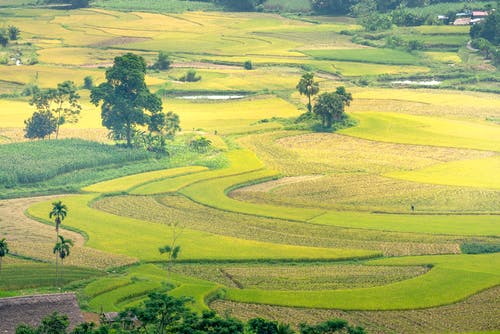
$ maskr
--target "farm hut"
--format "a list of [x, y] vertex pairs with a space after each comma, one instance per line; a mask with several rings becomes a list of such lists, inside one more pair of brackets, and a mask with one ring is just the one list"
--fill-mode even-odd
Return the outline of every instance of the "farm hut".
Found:
[[473, 11], [472, 13], [472, 17], [473, 19], [477, 19], [484, 18], [488, 16], [488, 12], [484, 11]]
[[458, 18], [454, 21], [453, 25], [457, 26], [470, 25], [471, 23], [471, 18], [467, 17], [465, 18]]
[[71, 293], [61, 293], [57, 294], [38, 295], [18, 297], [0, 298], [0, 334], [10, 334], [14, 333], [17, 326], [22, 323], [35, 327], [38, 326], [43, 318], [55, 312], [67, 315], [70, 322], [70, 329], [85, 321], [79, 308], [75, 294]]

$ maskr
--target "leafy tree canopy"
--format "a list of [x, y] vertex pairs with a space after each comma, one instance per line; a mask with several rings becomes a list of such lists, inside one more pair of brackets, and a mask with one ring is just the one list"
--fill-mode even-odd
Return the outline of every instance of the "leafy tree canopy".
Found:
[[115, 134], [123, 133], [127, 142], [127, 147], [132, 147], [132, 138], [134, 127], [138, 125], [146, 125], [151, 129], [157, 129], [164, 117], [162, 114], [162, 103], [160, 98], [150, 92], [145, 83], [146, 63], [143, 57], [130, 53], [114, 58], [114, 65], [106, 71], [106, 82], [102, 83], [98, 86], [93, 88], [91, 92], [91, 102], [97, 106], [102, 102], [101, 110], [102, 124], [109, 129]]

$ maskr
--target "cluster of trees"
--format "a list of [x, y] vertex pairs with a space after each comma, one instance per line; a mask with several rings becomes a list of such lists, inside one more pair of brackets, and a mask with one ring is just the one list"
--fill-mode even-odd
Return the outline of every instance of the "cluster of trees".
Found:
[[472, 46], [480, 50], [480, 51], [487, 59], [491, 59], [494, 63], [496, 65], [500, 64], [500, 52], [498, 48], [500, 44], [500, 13], [496, 11], [492, 11], [483, 22], [471, 26], [470, 33], [472, 40]]
[[[148, 299], [139, 307], [131, 308], [119, 313], [118, 317], [114, 323], [110, 324], [105, 323], [98, 327], [93, 323], [82, 323], [72, 330], [70, 334], [97, 334], [114, 333], [118, 334], [133, 333], [148, 333], [165, 334], [169, 333], [184, 334], [291, 334], [298, 333], [292, 329], [290, 325], [260, 318], [254, 318], [245, 323], [237, 319], [229, 317], [221, 317], [212, 311], [205, 311], [201, 314], [195, 313], [188, 308], [189, 298], [176, 298], [163, 293], [154, 292], [148, 295]], [[63, 334], [68, 333], [69, 320], [67, 316], [53, 313], [42, 320], [40, 326], [34, 327], [23, 324], [19, 325], [16, 330], [16, 334]], [[300, 324], [298, 334], [331, 334], [335, 333], [356, 334], [365, 334], [364, 328], [359, 327], [353, 327], [346, 321], [339, 319], [334, 319], [315, 325]]]
[[9, 24], [8, 28], [1, 28], [0, 31], [0, 44], [2, 47], [6, 47], [8, 45], [9, 41], [14, 41], [19, 39], [21, 31], [18, 27]]
[[[147, 67], [143, 57], [130, 53], [115, 58], [113, 66], [106, 71], [106, 82], [94, 87], [92, 77], [84, 77], [84, 88], [91, 90], [90, 100], [95, 106], [101, 104], [101, 110], [102, 124], [110, 130], [110, 138], [117, 140], [126, 140], [126, 147], [141, 147], [147, 150], [162, 153], [166, 153], [166, 140], [174, 137], [177, 131], [181, 131], [179, 116], [172, 112], [164, 113], [161, 99], [156, 95], [150, 92], [145, 82], [145, 78]], [[60, 125], [78, 122], [80, 112], [82, 108], [79, 101], [78, 87], [71, 81], [65, 81], [58, 84], [57, 88], [41, 90], [36, 86], [29, 92], [31, 96], [30, 104], [37, 108], [31, 118], [25, 120], [25, 137], [32, 139], [43, 139], [55, 133], [55, 138], [58, 138]], [[160, 53], [154, 68], [161, 70], [169, 68], [171, 62], [165, 53]], [[147, 132], [140, 129], [139, 126], [147, 127]]]
[[321, 124], [324, 129], [330, 129], [334, 122], [339, 122], [346, 118], [345, 111], [345, 107], [350, 105], [352, 98], [352, 94], [346, 91], [344, 86], [337, 87], [336, 92], [327, 92], [320, 94], [317, 98], [313, 108], [311, 100], [313, 96], [318, 94], [320, 89], [319, 87], [319, 83], [314, 80], [314, 73], [305, 73], [301, 78], [296, 88], [301, 95], [307, 96], [308, 100], [307, 109], [309, 114], [315, 113], [314, 114], [321, 119]]

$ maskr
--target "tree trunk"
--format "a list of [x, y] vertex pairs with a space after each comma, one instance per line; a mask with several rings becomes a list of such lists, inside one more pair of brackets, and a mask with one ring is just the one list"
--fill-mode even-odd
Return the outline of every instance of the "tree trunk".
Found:
[[129, 123], [127, 123], [126, 135], [127, 143], [127, 147], [131, 148], [132, 147], [131, 142], [131, 124]]
[[308, 93], [308, 106], [307, 106], [309, 114], [311, 112], [312, 112], [311, 97], [310, 93], [309, 95]]
[[0, 257], [0, 272], [1, 274], [2, 264], [3, 257]]
[[56, 283], [56, 287], [58, 287], [58, 254], [56, 254], [56, 280], [55, 278]]

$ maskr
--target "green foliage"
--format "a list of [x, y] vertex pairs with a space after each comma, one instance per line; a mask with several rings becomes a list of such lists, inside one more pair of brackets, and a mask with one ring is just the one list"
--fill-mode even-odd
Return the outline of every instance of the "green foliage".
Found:
[[190, 141], [189, 146], [192, 150], [199, 152], [207, 152], [212, 143], [208, 138], [201, 136], [196, 138], [195, 138]]
[[162, 71], [170, 69], [172, 62], [172, 60], [170, 59], [168, 54], [163, 51], [160, 51], [158, 55], [158, 57], [156, 61], [153, 65], [152, 68], [155, 69]]
[[390, 29], [392, 25], [392, 21], [390, 16], [386, 14], [381, 14], [374, 12], [368, 15], [358, 18], [358, 22], [368, 31], [373, 31], [386, 30]]
[[[52, 209], [49, 213], [49, 218], [55, 217], [54, 218], [56, 227], [56, 231], [58, 235], [59, 233], [59, 229], [60, 225], [67, 215], [68, 210], [67, 206], [62, 203], [62, 201], [58, 200], [60, 201], [53, 202], [52, 205]], [[63, 241], [62, 239], [61, 242]]]
[[85, 79], [84, 80], [83, 87], [88, 90], [91, 90], [94, 86], [93, 78], [91, 76], [87, 76], [83, 78]]
[[472, 26], [470, 30], [470, 35], [473, 39], [478, 38], [483, 38], [487, 40], [491, 43], [497, 46], [500, 45], [500, 14], [498, 11], [494, 11], [489, 14], [484, 21]]
[[19, 28], [15, 26], [11, 25], [9, 25], [8, 30], [9, 39], [13, 41], [18, 39], [20, 35], [20, 31], [21, 32]]
[[495, 253], [500, 252], [500, 244], [476, 242], [471, 241], [473, 242], [466, 242], [461, 244], [460, 247], [462, 253], [467, 254], [476, 254], [491, 253]]
[[346, 88], [342, 86], [337, 88], [335, 92], [329, 93], [324, 93], [319, 96], [315, 104], [313, 109], [314, 113], [320, 117], [322, 121], [322, 126], [327, 129], [332, 127], [333, 122], [339, 122], [345, 118], [344, 110], [345, 106], [349, 106], [353, 96], [344, 89]]
[[62, 125], [66, 123], [74, 123], [78, 122], [78, 117], [82, 108], [79, 102], [80, 95], [77, 92], [77, 88], [73, 82], [74, 81], [65, 81], [58, 84], [56, 89], [51, 89], [39, 91], [32, 95], [30, 102], [30, 105], [35, 106], [38, 112], [52, 113], [56, 119], [56, 139], [58, 138], [59, 128]]
[[135, 125], [147, 125], [150, 127], [155, 127], [156, 120], [163, 119], [157, 115], [162, 114], [162, 103], [160, 98], [150, 92], [145, 83], [146, 63], [143, 57], [129, 53], [124, 55], [115, 58], [113, 66], [106, 71], [106, 82], [92, 89], [91, 94], [91, 102], [97, 106], [102, 101], [101, 111], [103, 125], [112, 131], [116, 134], [124, 134], [127, 143], [127, 147], [132, 147], [132, 136]]
[[136, 1], [122, 0], [95, 0], [92, 5], [96, 7], [116, 10], [139, 11], [167, 12], [172, 13], [181, 13], [187, 11], [198, 11], [221, 10], [224, 8], [219, 4], [217, 4], [210, 1], [196, 1], [174, 0], [165, 1], [149, 0]]
[[9, 37], [8, 32], [5, 28], [1, 28], [0, 31], [0, 45], [5, 48], [8, 45], [9, 41]]
[[[122, 148], [78, 139], [65, 139], [58, 141], [44, 141], [8, 144], [0, 146], [0, 156], [9, 156], [9, 159], [0, 159], [0, 183], [5, 186], [13, 186], [19, 184], [29, 184], [48, 180], [59, 175], [88, 168], [104, 168], [108, 165], [123, 164], [141, 160], [146, 160], [152, 156], [146, 152], [138, 150], [126, 150]], [[52, 153], [64, 151], [64, 155], [56, 155]]]
[[179, 78], [179, 81], [186, 82], [196, 82], [201, 80], [201, 76], [198, 76], [195, 69], [190, 69], [186, 74]]
[[57, 120], [51, 112], [47, 110], [42, 110], [40, 111], [35, 111], [32, 116], [32, 117], [24, 121], [25, 126], [24, 130], [26, 138], [31, 139], [43, 139], [49, 136], [56, 131], [57, 127]]
[[3, 257], [5, 257], [9, 252], [9, 248], [5, 238], [1, 238], [3, 239], [0, 239], [0, 271], [1, 273]]
[[306, 95], [308, 98], [308, 103], [307, 107], [309, 113], [312, 111], [311, 97], [319, 93], [320, 88], [319, 87], [319, 83], [314, 81], [314, 73], [310, 72], [304, 74], [297, 85], [296, 88], [299, 92], [302, 95]]
[[350, 334], [364, 334], [366, 333], [363, 328], [359, 327], [354, 328], [349, 325], [347, 321], [340, 319], [334, 319], [315, 325], [309, 325], [302, 323], [299, 325], [300, 333], [303, 334], [341, 333], [346, 332]]
[[244, 69], [248, 70], [252, 70], [253, 69], [253, 65], [251, 60], [248, 60], [244, 62]]

